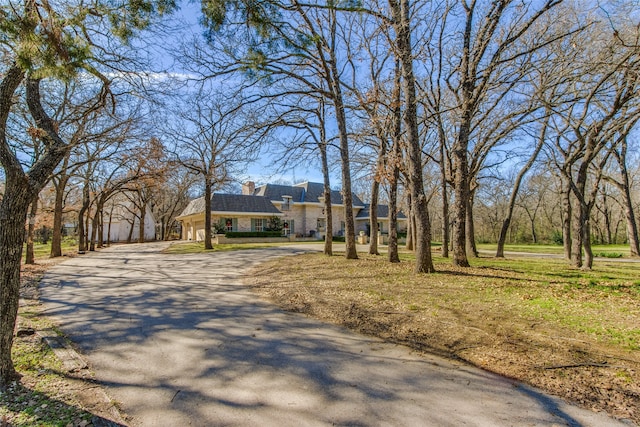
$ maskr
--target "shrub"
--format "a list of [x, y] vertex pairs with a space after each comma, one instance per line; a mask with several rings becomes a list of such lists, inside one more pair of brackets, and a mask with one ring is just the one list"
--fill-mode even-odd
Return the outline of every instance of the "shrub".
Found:
[[552, 236], [552, 240], [554, 244], [559, 245], [563, 245], [563, 235], [561, 231], [555, 230], [554, 229]]
[[600, 253], [596, 253], [593, 255], [597, 257], [614, 258], [619, 258], [623, 257], [623, 254], [622, 253], [610, 252], [598, 252]]
[[224, 237], [231, 238], [254, 237], [262, 238], [275, 237], [282, 237], [282, 231], [254, 231], [252, 232], [226, 232]]

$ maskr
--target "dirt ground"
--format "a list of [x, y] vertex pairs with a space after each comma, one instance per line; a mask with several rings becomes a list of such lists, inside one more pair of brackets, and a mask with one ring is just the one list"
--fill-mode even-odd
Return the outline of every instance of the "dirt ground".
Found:
[[[421, 307], [402, 304], [387, 295], [412, 291], [390, 282], [391, 289], [388, 293], [372, 291], [369, 281], [378, 280], [378, 287], [385, 287], [386, 277], [368, 278], [369, 260], [348, 261], [357, 266], [350, 272], [334, 257], [328, 262], [336, 264], [327, 268], [327, 258], [318, 261], [317, 255], [305, 256], [287, 264], [277, 261], [253, 269], [248, 283], [257, 293], [287, 310], [302, 313], [346, 327], [356, 331], [406, 345], [418, 350], [456, 359], [529, 384], [595, 411], [605, 411], [617, 418], [628, 420], [632, 424], [640, 424], [640, 356], [638, 352], [617, 351], [584, 335], [554, 326], [548, 322], [505, 317], [498, 308], [469, 306], [469, 310]], [[442, 284], [413, 282], [411, 288], [421, 287], [433, 296], [442, 293], [444, 299], [450, 287]], [[453, 281], [459, 272], [449, 272]], [[292, 265], [304, 266], [296, 270], [292, 271]]]

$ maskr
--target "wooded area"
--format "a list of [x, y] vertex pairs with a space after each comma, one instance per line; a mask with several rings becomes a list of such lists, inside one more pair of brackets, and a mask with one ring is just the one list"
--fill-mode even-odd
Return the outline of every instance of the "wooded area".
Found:
[[[629, 243], [631, 256], [640, 256], [637, 219], [640, 164], [637, 124], [640, 114], [640, 9], [634, 0], [592, 3], [577, 1], [441, 1], [375, 0], [303, 3], [298, 1], [203, 0], [197, 17], [180, 14], [180, 4], [171, 0], [108, 2], [10, 0], [0, 7], [0, 158], [3, 184], [0, 211], [0, 386], [16, 378], [10, 355], [17, 305], [22, 248], [45, 226], [51, 230], [52, 256], [60, 256], [65, 224], [73, 223], [80, 252], [103, 246], [115, 209], [129, 209], [129, 240], [144, 240], [146, 209], [154, 211], [157, 238], [171, 238], [176, 217], [193, 195], [206, 195], [248, 178], [248, 165], [266, 153], [273, 159], [273, 173], [299, 168], [322, 170], [327, 196], [331, 187], [340, 187], [347, 207], [345, 257], [357, 258], [351, 200], [354, 193], [367, 202], [389, 204], [392, 214], [400, 207], [410, 219], [406, 247], [416, 253], [415, 272], [433, 273], [432, 241], [441, 242], [442, 255], [463, 268], [477, 255], [476, 242], [498, 242], [497, 257], [504, 256], [504, 243], [551, 242], [564, 245], [566, 259], [575, 267], [592, 268], [594, 256], [591, 243]], [[399, 262], [393, 214], [388, 249], [389, 261]], [[371, 209], [371, 232], [377, 233], [376, 209]], [[326, 216], [331, 216], [331, 199], [324, 197]], [[34, 261], [27, 244], [26, 262]], [[324, 251], [331, 255], [330, 237]], [[379, 252], [375, 242], [369, 252]]]

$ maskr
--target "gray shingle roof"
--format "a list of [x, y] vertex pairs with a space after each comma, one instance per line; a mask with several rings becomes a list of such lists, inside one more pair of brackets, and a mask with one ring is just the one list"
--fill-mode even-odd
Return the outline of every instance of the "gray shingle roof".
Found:
[[182, 217], [186, 216], [200, 213], [204, 212], [204, 197], [201, 197], [190, 201], [188, 205], [178, 217]]
[[[217, 193], [212, 196], [211, 212], [240, 212], [273, 215], [282, 213], [270, 202], [269, 198], [258, 196], [230, 194], [221, 194]], [[179, 215], [180, 217], [204, 212], [205, 205], [203, 196], [190, 202], [183, 212]]]
[[[319, 202], [318, 198], [324, 193], [324, 186], [322, 183], [310, 182], [303, 182], [305, 183], [296, 184], [292, 186], [284, 185], [267, 184], [257, 187], [254, 194], [267, 197], [273, 201], [281, 201], [285, 195], [291, 196], [294, 203], [310, 202], [317, 203]], [[342, 196], [340, 191], [331, 190], [331, 200], [332, 204], [337, 205], [343, 204]], [[364, 206], [364, 203], [355, 195], [353, 195], [353, 206]]]
[[[377, 207], [377, 218], [389, 218], [389, 209], [388, 205], [380, 205], [380, 203]], [[368, 219], [370, 214], [370, 204], [364, 204], [365, 208], [358, 212], [357, 219]], [[399, 211], [397, 215], [398, 219], [407, 219], [403, 212]]]

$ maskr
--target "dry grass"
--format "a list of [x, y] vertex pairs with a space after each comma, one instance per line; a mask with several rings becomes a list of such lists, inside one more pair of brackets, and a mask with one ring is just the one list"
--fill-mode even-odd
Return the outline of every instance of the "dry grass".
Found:
[[605, 410], [615, 416], [640, 422], [640, 297], [639, 264], [610, 263], [597, 265], [592, 273], [569, 269], [562, 261], [531, 259], [507, 260], [484, 259], [475, 261], [472, 269], [453, 268], [448, 260], [436, 259], [437, 274], [415, 275], [410, 255], [404, 255], [401, 264], [390, 264], [383, 258], [360, 254], [360, 260], [346, 260], [342, 257], [310, 254], [296, 258], [285, 258], [260, 266], [252, 272], [250, 280], [256, 291], [275, 301], [286, 309], [304, 313], [417, 349], [463, 360], [478, 366], [528, 383], [596, 410]]

